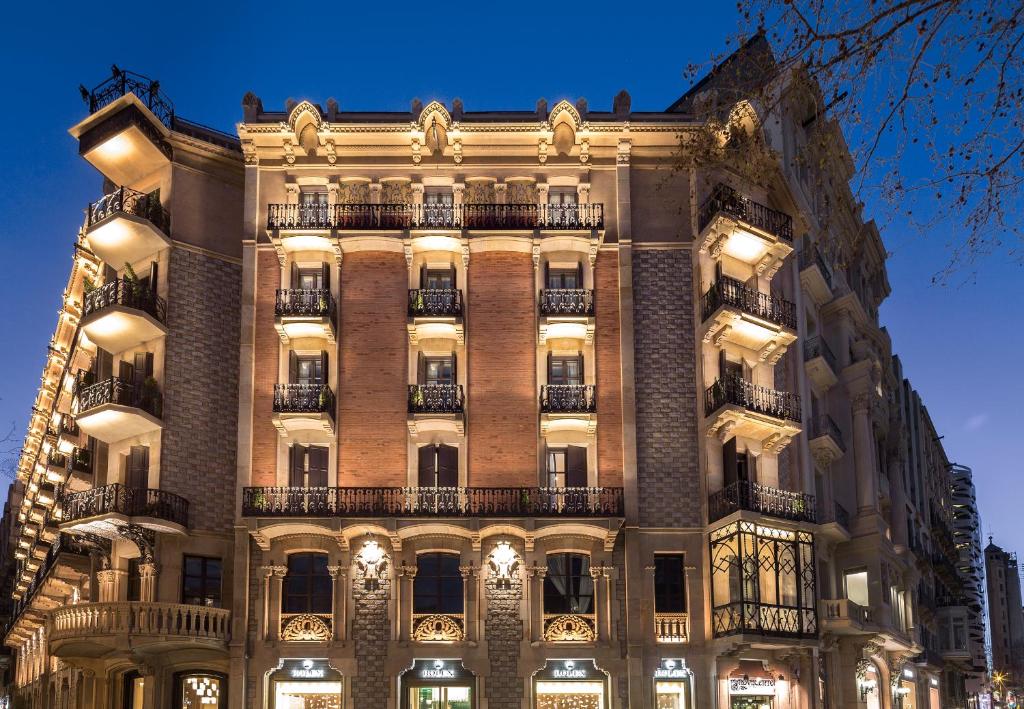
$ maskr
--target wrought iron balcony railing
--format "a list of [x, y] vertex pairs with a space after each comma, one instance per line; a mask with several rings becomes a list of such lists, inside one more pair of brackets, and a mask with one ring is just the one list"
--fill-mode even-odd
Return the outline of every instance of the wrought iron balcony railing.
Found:
[[464, 402], [464, 394], [462, 385], [452, 384], [413, 384], [408, 386], [408, 412], [412, 414], [455, 414], [463, 412]]
[[80, 415], [98, 406], [108, 404], [115, 404], [137, 408], [159, 418], [162, 414], [162, 398], [158, 389], [154, 386], [149, 386], [145, 384], [138, 386], [123, 380], [118, 377], [112, 377], [104, 381], [79, 387], [77, 395], [78, 403], [78, 414]]
[[558, 517], [623, 516], [623, 489], [614, 487], [544, 488], [505, 487], [379, 487], [375, 488], [333, 487], [306, 488], [300, 487], [249, 487], [243, 489], [243, 515], [251, 517], [309, 517], [447, 516], [453, 517], [549, 516]]
[[779, 297], [748, 287], [738, 280], [722, 275], [702, 297], [702, 317], [705, 321], [722, 306], [730, 306], [757, 317], [794, 330], [797, 329], [795, 304]]
[[714, 637], [721, 637], [739, 633], [753, 633], [761, 635], [788, 637], [815, 637], [817, 633], [817, 614], [814, 609], [764, 603], [743, 601], [737, 601], [712, 608], [712, 628]]
[[461, 316], [463, 311], [462, 290], [453, 288], [437, 289], [420, 288], [408, 290], [408, 316], [413, 317], [434, 317]]
[[744, 510], [763, 514], [782, 519], [814, 523], [816, 519], [816, 510], [815, 499], [813, 495], [777, 489], [749, 481], [737, 481], [714, 493], [709, 498], [709, 522], [714, 522], [738, 510]]
[[815, 418], [812, 423], [812, 438], [817, 438], [825, 435], [829, 436], [834, 440], [841, 450], [846, 451], [845, 443], [840, 429], [833, 419], [827, 414], [822, 414]]
[[333, 420], [335, 413], [335, 396], [328, 384], [276, 384], [274, 390], [273, 409], [274, 413], [307, 413], [311, 414], [328, 413]]
[[850, 529], [850, 520], [849, 513], [839, 502], [833, 501], [831, 509], [824, 506], [818, 511], [818, 520], [820, 524], [835, 523], [848, 530]]
[[116, 214], [124, 214], [144, 218], [166, 234], [170, 232], [170, 217], [168, 212], [161, 204], [158, 190], [148, 193], [144, 193], [122, 186], [89, 205], [87, 216], [87, 226], [91, 227], [101, 221]]
[[119, 514], [131, 517], [150, 517], [171, 522], [184, 527], [188, 527], [188, 500], [177, 495], [160, 489], [130, 487], [117, 483], [78, 492], [66, 493], [62, 500], [63, 522], [71, 522], [107, 514]]
[[581, 315], [590, 316], [594, 315], [594, 291], [589, 289], [544, 289], [540, 291], [539, 306], [541, 315]]
[[419, 204], [405, 203], [383, 204], [351, 204], [329, 205], [324, 203], [286, 204], [268, 204], [268, 229], [357, 230], [380, 229], [392, 230], [409, 229], [478, 229], [511, 230], [539, 229], [548, 230], [586, 230], [603, 228], [603, 204], [597, 203], [557, 205], [549, 204]]
[[802, 249], [799, 253], [798, 260], [799, 267], [801, 271], [813, 265], [818, 267], [827, 285], [832, 288], [832, 271], [826, 262], [817, 245], [812, 244]]
[[542, 413], [596, 413], [596, 385], [541, 385], [540, 404]]
[[174, 121], [174, 108], [170, 100], [160, 91], [159, 82], [139, 74], [121, 69], [114, 65], [112, 69], [112, 76], [90, 91], [83, 86], [79, 87], [83, 100], [88, 104], [90, 115], [97, 112], [117, 99], [129, 93], [134, 93], [167, 128], [172, 128]]
[[820, 336], [815, 336], [807, 339], [804, 343], [804, 361], [806, 362], [819, 357], [823, 358], [833, 372], [838, 372], [837, 361], [833, 352], [829, 347], [826, 341]]
[[793, 242], [793, 228], [791, 216], [756, 202], [724, 184], [718, 184], [701, 206], [699, 214], [699, 227], [702, 231], [720, 213], [748, 224], [788, 242]]
[[164, 322], [166, 318], [166, 303], [164, 299], [155, 294], [149, 286], [133, 279], [123, 278], [112, 280], [85, 294], [84, 299], [84, 315], [87, 316], [112, 306], [118, 305], [147, 313], [160, 322]]
[[728, 376], [723, 379], [719, 379], [705, 391], [705, 415], [709, 416], [723, 406], [728, 404], [740, 406], [750, 411], [782, 419], [801, 421], [800, 399], [798, 395], [772, 389], [750, 383], [738, 376]]
[[332, 324], [336, 324], [337, 312], [336, 301], [329, 289], [277, 289], [275, 303], [275, 315], [290, 317], [328, 317]]

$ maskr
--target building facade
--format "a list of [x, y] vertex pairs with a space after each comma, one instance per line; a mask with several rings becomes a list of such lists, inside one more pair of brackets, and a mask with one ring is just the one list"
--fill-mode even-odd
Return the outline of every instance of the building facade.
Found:
[[954, 464], [950, 468], [952, 480], [953, 534], [959, 556], [958, 568], [963, 582], [963, 600], [968, 612], [966, 626], [969, 660], [965, 678], [965, 690], [969, 703], [989, 692], [989, 673], [986, 646], [986, 611], [985, 562], [981, 544], [981, 519], [978, 511], [972, 469], [966, 466]]
[[985, 549], [985, 574], [986, 578], [993, 678], [999, 675], [1003, 677], [1003, 686], [995, 685], [993, 689], [999, 691], [1016, 689], [1019, 697], [1024, 677], [1024, 611], [1022, 607], [1020, 573], [1016, 553], [1006, 551], [994, 544], [991, 539]]
[[[274, 112], [247, 93], [235, 138], [180, 118], [155, 82], [118, 70], [87, 96], [90, 115], [72, 130], [83, 156], [105, 176], [106, 194], [88, 209], [19, 471], [26, 493], [12, 503], [17, 542], [16, 607], [4, 641], [16, 653], [14, 703], [25, 707], [509, 709], [955, 707], [957, 670], [943, 650], [936, 577], [952, 595], [956, 581], [933, 554], [956, 555], [944, 536], [953, 508], [948, 463], [917, 399], [913, 405], [876, 310], [888, 291], [880, 236], [861, 216], [846, 185], [853, 170], [836, 126], [808, 120], [806, 101], [786, 101], [782, 120], [761, 126], [755, 106], [739, 99], [711, 118], [697, 110], [729, 84], [718, 69], [664, 112], [634, 112], [624, 91], [607, 111], [591, 111], [584, 99], [518, 112], [474, 112], [434, 102], [397, 113], [351, 112], [302, 100]], [[680, 164], [680, 146], [699, 143], [721, 152], [748, 145], [757, 180], [729, 161]], [[811, 174], [797, 157], [822, 137], [840, 147]], [[729, 62], [769, 50], [756, 38]]]

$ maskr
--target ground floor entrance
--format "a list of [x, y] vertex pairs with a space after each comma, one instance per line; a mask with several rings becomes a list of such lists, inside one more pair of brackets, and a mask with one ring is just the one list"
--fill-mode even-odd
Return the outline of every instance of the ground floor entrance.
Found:
[[414, 662], [412, 667], [401, 675], [402, 709], [473, 709], [476, 705], [476, 677], [463, 667], [459, 660], [445, 659], [419, 659]]
[[271, 674], [269, 690], [269, 709], [343, 709], [343, 681], [340, 673], [329, 666], [325, 660], [303, 659], [301, 660], [284, 660], [280, 669]]
[[533, 677], [534, 709], [605, 709], [609, 706], [607, 696], [607, 676], [597, 668], [593, 660], [549, 660], [544, 668]]

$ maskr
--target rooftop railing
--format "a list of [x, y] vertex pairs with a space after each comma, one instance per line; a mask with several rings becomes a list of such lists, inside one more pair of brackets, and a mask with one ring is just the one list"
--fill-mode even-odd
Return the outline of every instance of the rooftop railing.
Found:
[[89, 205], [87, 212], [87, 227], [91, 227], [101, 221], [117, 214], [125, 214], [146, 219], [165, 234], [169, 233], [170, 219], [169, 213], [162, 205], [158, 190], [146, 193], [121, 186]]
[[422, 204], [406, 203], [329, 205], [325, 203], [276, 204], [268, 204], [267, 229], [353, 230], [452, 229], [528, 230], [587, 230], [604, 228], [603, 204], [597, 203], [559, 205], [547, 204]]
[[90, 114], [97, 112], [117, 99], [130, 93], [135, 94], [167, 128], [172, 128], [174, 121], [174, 108], [170, 100], [160, 91], [159, 82], [139, 74], [121, 69], [115, 65], [112, 68], [112, 76], [90, 91], [83, 86], [79, 86], [82, 97], [88, 106]]

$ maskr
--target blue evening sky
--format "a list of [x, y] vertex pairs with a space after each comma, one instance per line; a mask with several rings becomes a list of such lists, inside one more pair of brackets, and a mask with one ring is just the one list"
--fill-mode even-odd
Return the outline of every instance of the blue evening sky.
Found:
[[[77, 155], [77, 144], [66, 131], [86, 113], [77, 86], [92, 87], [108, 75], [111, 62], [159, 80], [181, 116], [231, 132], [241, 116], [240, 99], [247, 90], [256, 91], [268, 109], [280, 109], [287, 98], [337, 99], [343, 109], [407, 110], [410, 99], [463, 99], [466, 109], [532, 109], [539, 97], [555, 100], [585, 96], [594, 109], [608, 109], [617, 90], [628, 89], [636, 110], [663, 110], [687, 88], [681, 75], [686, 64], [724, 50], [726, 38], [737, 30], [735, 2], [624, 4], [596, 1], [584, 4], [514, 5], [403, 3], [131, 3], [108, 7], [60, 3], [17, 3], [7, 10], [0, 36], [0, 65], [5, 66], [0, 159], [0, 263], [7, 263], [0, 285], [0, 329], [6, 336], [0, 355], [0, 437], [13, 427], [13, 440], [4, 447], [17, 450], [23, 436], [71, 262], [72, 244], [86, 205], [100, 194], [101, 176]], [[930, 280], [949, 257], [944, 248], [956, 224], [924, 236], [890, 227], [882, 234], [891, 253], [889, 276], [894, 292], [881, 311], [909, 377], [924, 398], [952, 460], [974, 467], [984, 528], [1006, 547], [1024, 551], [1024, 531], [1015, 525], [1024, 503], [1019, 477], [1024, 471], [1017, 447], [1024, 389], [1013, 365], [998, 374], [996, 365], [1024, 350], [1022, 267], [999, 256], [982, 262], [977, 278], [964, 285], [934, 286]], [[882, 218], [884, 206], [869, 201], [865, 213]]]

